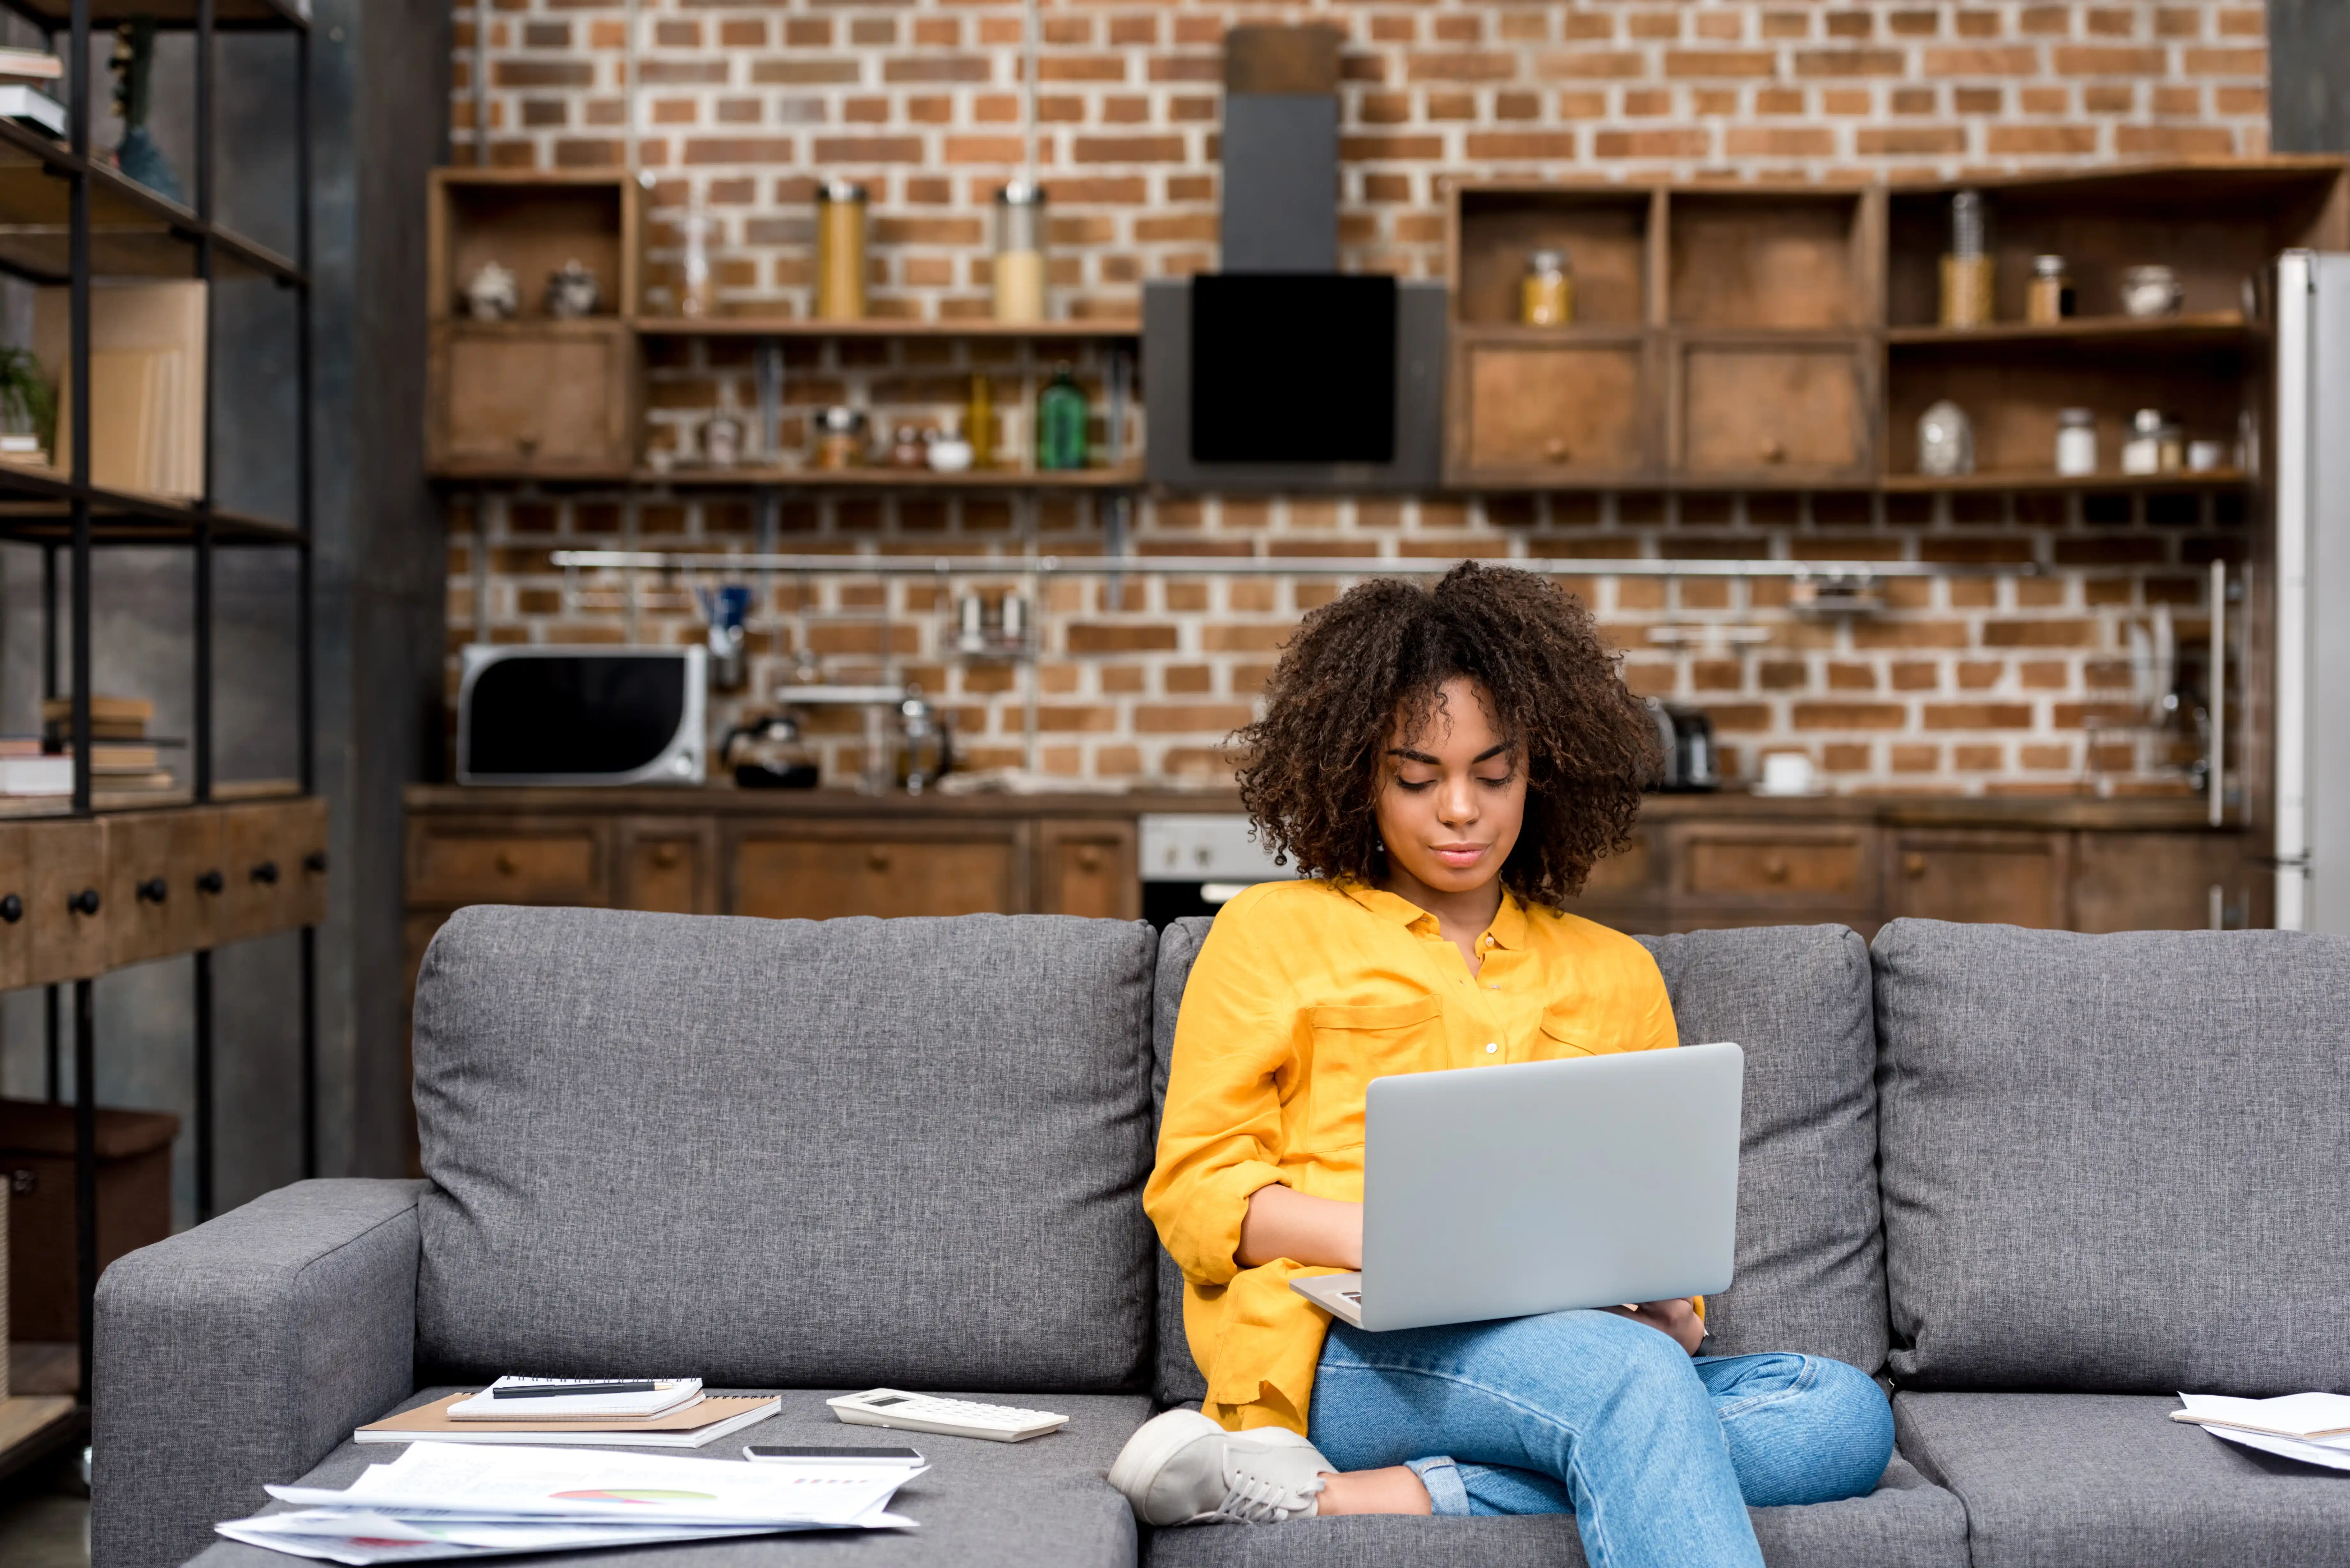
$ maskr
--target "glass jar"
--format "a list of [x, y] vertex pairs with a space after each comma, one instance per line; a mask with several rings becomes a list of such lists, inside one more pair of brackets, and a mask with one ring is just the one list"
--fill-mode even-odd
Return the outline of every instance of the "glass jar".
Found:
[[1951, 196], [1951, 249], [1940, 258], [1940, 324], [1945, 327], [1970, 327], [1988, 325], [1993, 318], [1993, 262], [1986, 251], [1984, 210], [1981, 193], [1963, 190]]
[[920, 794], [952, 768], [951, 739], [944, 715], [923, 698], [919, 685], [909, 685], [907, 697], [899, 704], [899, 731], [893, 751], [895, 779], [899, 788], [910, 794]]
[[689, 317], [701, 317], [714, 314], [715, 296], [714, 276], [711, 261], [709, 237], [712, 223], [697, 196], [683, 223], [682, 284], [679, 298], [680, 313]]
[[983, 372], [972, 375], [967, 407], [965, 431], [971, 451], [969, 468], [990, 469], [995, 465], [996, 431], [991, 383]]
[[1531, 251], [1520, 288], [1520, 320], [1523, 325], [1536, 327], [1564, 327], [1572, 323], [1574, 317], [1573, 279], [1567, 269], [1567, 257], [1565, 249], [1546, 248]]
[[865, 278], [867, 257], [868, 191], [861, 185], [844, 180], [831, 180], [819, 186], [816, 196], [817, 256], [815, 316], [818, 320], [856, 322], [866, 316]]
[[995, 196], [996, 242], [993, 260], [993, 318], [1002, 322], [1032, 323], [1045, 320], [1045, 268], [1044, 253], [1045, 199], [1040, 186], [1018, 180], [1002, 188]]
[[2060, 410], [2054, 455], [2054, 467], [2058, 475], [2083, 476], [2094, 474], [2097, 470], [2097, 451], [2094, 412], [2086, 408], [2074, 407]]
[[2027, 289], [2026, 321], [2037, 325], [2053, 325], [2074, 315], [2074, 296], [2063, 255], [2045, 254], [2034, 257], [2033, 275]]
[[2176, 471], [2184, 458], [2178, 438], [2178, 427], [2168, 420], [2161, 410], [2145, 408], [2133, 414], [2129, 436], [2122, 448], [2121, 469], [2125, 474], [2144, 475], [2162, 472], [2166, 431], [2170, 432], [2170, 444], [2174, 453], [2171, 468]]
[[2125, 316], [2138, 318], [2154, 318], [2178, 313], [2183, 301], [2183, 292], [2171, 267], [2157, 264], [2128, 266], [2123, 271], [2120, 300]]
[[1085, 392], [1076, 382], [1070, 363], [1057, 363], [1052, 381], [1039, 393], [1036, 414], [1036, 468], [1041, 471], [1064, 471], [1084, 469], [1088, 463], [1087, 431], [1089, 410]]
[[864, 457], [866, 418], [862, 411], [844, 406], [833, 406], [823, 410], [816, 421], [817, 433], [813, 459], [815, 468], [837, 472], [861, 466]]
[[1947, 399], [1931, 405], [1920, 417], [1918, 429], [1918, 466], [1919, 473], [1935, 477], [1959, 477], [1973, 472], [1974, 456], [1970, 422], [1962, 410]]

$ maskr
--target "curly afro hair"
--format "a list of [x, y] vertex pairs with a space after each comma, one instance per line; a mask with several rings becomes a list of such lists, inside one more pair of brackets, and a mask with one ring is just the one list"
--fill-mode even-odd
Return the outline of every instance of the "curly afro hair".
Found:
[[1637, 818], [1643, 784], [1655, 779], [1661, 762], [1658, 729], [1643, 702], [1627, 690], [1592, 617], [1579, 601], [1533, 573], [1463, 562], [1432, 586], [1389, 578], [1365, 582], [1307, 616], [1269, 680], [1265, 715], [1232, 737], [1245, 759], [1238, 771], [1242, 799], [1268, 848], [1308, 875], [1378, 882], [1384, 855], [1374, 811], [1382, 758], [1400, 714], [1404, 734], [1413, 734], [1436, 709], [1444, 681], [1465, 675], [1489, 692], [1494, 720], [1528, 772], [1524, 827], [1501, 874], [1504, 887], [1527, 902], [1556, 909], [1581, 890], [1594, 863], [1625, 844]]

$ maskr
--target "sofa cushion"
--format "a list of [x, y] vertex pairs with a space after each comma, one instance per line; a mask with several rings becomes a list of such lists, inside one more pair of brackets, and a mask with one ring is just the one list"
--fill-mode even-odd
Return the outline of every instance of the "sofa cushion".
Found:
[[1712, 930], [1638, 939], [1653, 952], [1667, 984], [1683, 1044], [1734, 1040], [1746, 1052], [1735, 1269], [1732, 1285], [1708, 1302], [1708, 1328], [1715, 1355], [1794, 1351], [1833, 1357], [1873, 1373], [1885, 1364], [1887, 1345], [1883, 1249], [1877, 1184], [1876, 1047], [1867, 948], [1849, 927], [1823, 925]]
[[2179, 1401], [2166, 1397], [2062, 1394], [1918, 1394], [1904, 1391], [1894, 1399], [1899, 1449], [1918, 1469], [1960, 1498], [1969, 1521], [1974, 1568], [2232, 1568], [2255, 1563], [2336, 1568], [2350, 1564], [2350, 1476], [2246, 1449], [2168, 1418]]
[[417, 1337], [423, 1363], [478, 1374], [692, 1375], [744, 1386], [870, 1385], [1097, 1390], [1143, 1386], [1150, 1334], [1152, 1235], [1139, 1198], [1150, 1159], [1149, 1011], [1155, 936], [1147, 925], [1052, 917], [775, 920], [478, 906], [453, 916], [425, 955], [415, 1009], [416, 1090], [424, 1170], [438, 1188], [421, 1201]]
[[2350, 1168], [2341, 1158], [2350, 1109], [2350, 940], [2282, 932], [2142, 932], [2104, 936], [1900, 919], [1875, 941], [1884, 1191], [1895, 1376], [1907, 1386], [2258, 1395], [2350, 1386]]
[[[1172, 921], [1160, 932], [1153, 1005], [1153, 1129], [1163, 1112], [1176, 1023], [1188, 975], [1212, 922], [1212, 917], [1185, 917]], [[1153, 1246], [1156, 1267], [1156, 1352], [1152, 1391], [1161, 1404], [1198, 1406], [1207, 1395], [1204, 1377], [1191, 1356], [1183, 1324], [1184, 1281], [1180, 1270], [1163, 1246]]]
[[[1711, 931], [1639, 940], [1656, 956], [1685, 1043], [1734, 1039], [1747, 1051], [1735, 1283], [1709, 1303], [1709, 1327], [1720, 1355], [1796, 1351], [1830, 1356], [1875, 1372], [1886, 1359], [1885, 1292], [1876, 1180], [1875, 1046], [1867, 949], [1848, 927], [1822, 926]], [[1154, 1019], [1156, 1104], [1161, 1104], [1182, 988], [1211, 920], [1193, 917], [1171, 923], [1161, 936]], [[1197, 1403], [1206, 1392], [1181, 1331], [1181, 1273], [1160, 1250], [1157, 1394], [1166, 1403]]]
[[[1254, 1528], [1196, 1527], [1151, 1531], [1146, 1542], [1149, 1568], [1583, 1568], [1586, 1562], [1573, 1515], [1458, 1518], [1357, 1516]], [[1872, 1496], [1840, 1502], [1749, 1511], [1768, 1568], [1968, 1568], [1966, 1518], [1958, 1501], [1897, 1458]]]
[[[599, 1568], [795, 1568], [804, 1563], [855, 1563], [864, 1568], [1132, 1568], [1139, 1547], [1129, 1505], [1103, 1479], [1123, 1441], [1152, 1413], [1146, 1396], [1059, 1395], [1027, 1398], [1071, 1417], [1070, 1424], [1051, 1435], [1015, 1444], [926, 1434], [906, 1435], [932, 1468], [896, 1493], [890, 1511], [920, 1521], [916, 1531], [802, 1533], [532, 1557], [531, 1563]], [[889, 1439], [889, 1434], [839, 1425], [822, 1400], [847, 1389], [786, 1392], [778, 1416], [681, 1457], [739, 1460], [746, 1444], [848, 1445]], [[367, 1464], [390, 1462], [402, 1449], [358, 1446], [347, 1440], [297, 1484], [346, 1488]], [[221, 1539], [192, 1561], [205, 1568], [286, 1568], [286, 1556]], [[401, 1402], [411, 1408], [452, 1390], [437, 1387]], [[255, 1483], [249, 1513], [269, 1501]]]

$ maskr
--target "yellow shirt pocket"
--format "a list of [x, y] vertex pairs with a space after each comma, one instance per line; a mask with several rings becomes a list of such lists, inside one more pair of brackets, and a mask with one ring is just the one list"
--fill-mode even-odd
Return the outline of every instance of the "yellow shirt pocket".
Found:
[[1295, 1147], [1300, 1153], [1324, 1152], [1359, 1146], [1364, 1142], [1365, 1103], [1368, 1082], [1378, 1076], [1426, 1070], [1444, 1064], [1441, 998], [1430, 994], [1405, 1002], [1377, 1004], [1324, 1004], [1307, 1009], [1314, 1050], [1305, 1100], [1306, 1111]]
[[1581, 1010], [1554, 1008], [1544, 1012], [1540, 1020], [1540, 1028], [1544, 1042], [1545, 1059], [1559, 1059], [1607, 1054], [1622, 1049], [1620, 1045], [1596, 1039], [1588, 1028], [1588, 1019]]

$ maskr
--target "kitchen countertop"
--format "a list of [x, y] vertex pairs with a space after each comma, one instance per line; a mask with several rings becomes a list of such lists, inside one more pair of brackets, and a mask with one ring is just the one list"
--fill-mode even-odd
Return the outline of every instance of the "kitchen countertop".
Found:
[[[741, 790], [723, 784], [692, 787], [518, 787], [410, 784], [403, 795], [411, 813], [508, 815], [574, 814], [794, 815], [813, 818], [997, 819], [1005, 817], [1128, 818], [1146, 813], [1236, 813], [1238, 794], [1228, 790], [1099, 793], [868, 795], [851, 790]], [[2189, 795], [2102, 798], [2082, 795], [1935, 796], [1846, 795], [1770, 797], [1729, 790], [1713, 794], [1651, 794], [1643, 805], [1642, 820], [1659, 824], [1724, 817], [1790, 823], [1872, 823], [1886, 826], [2175, 831], [2205, 827], [2205, 803]]]

